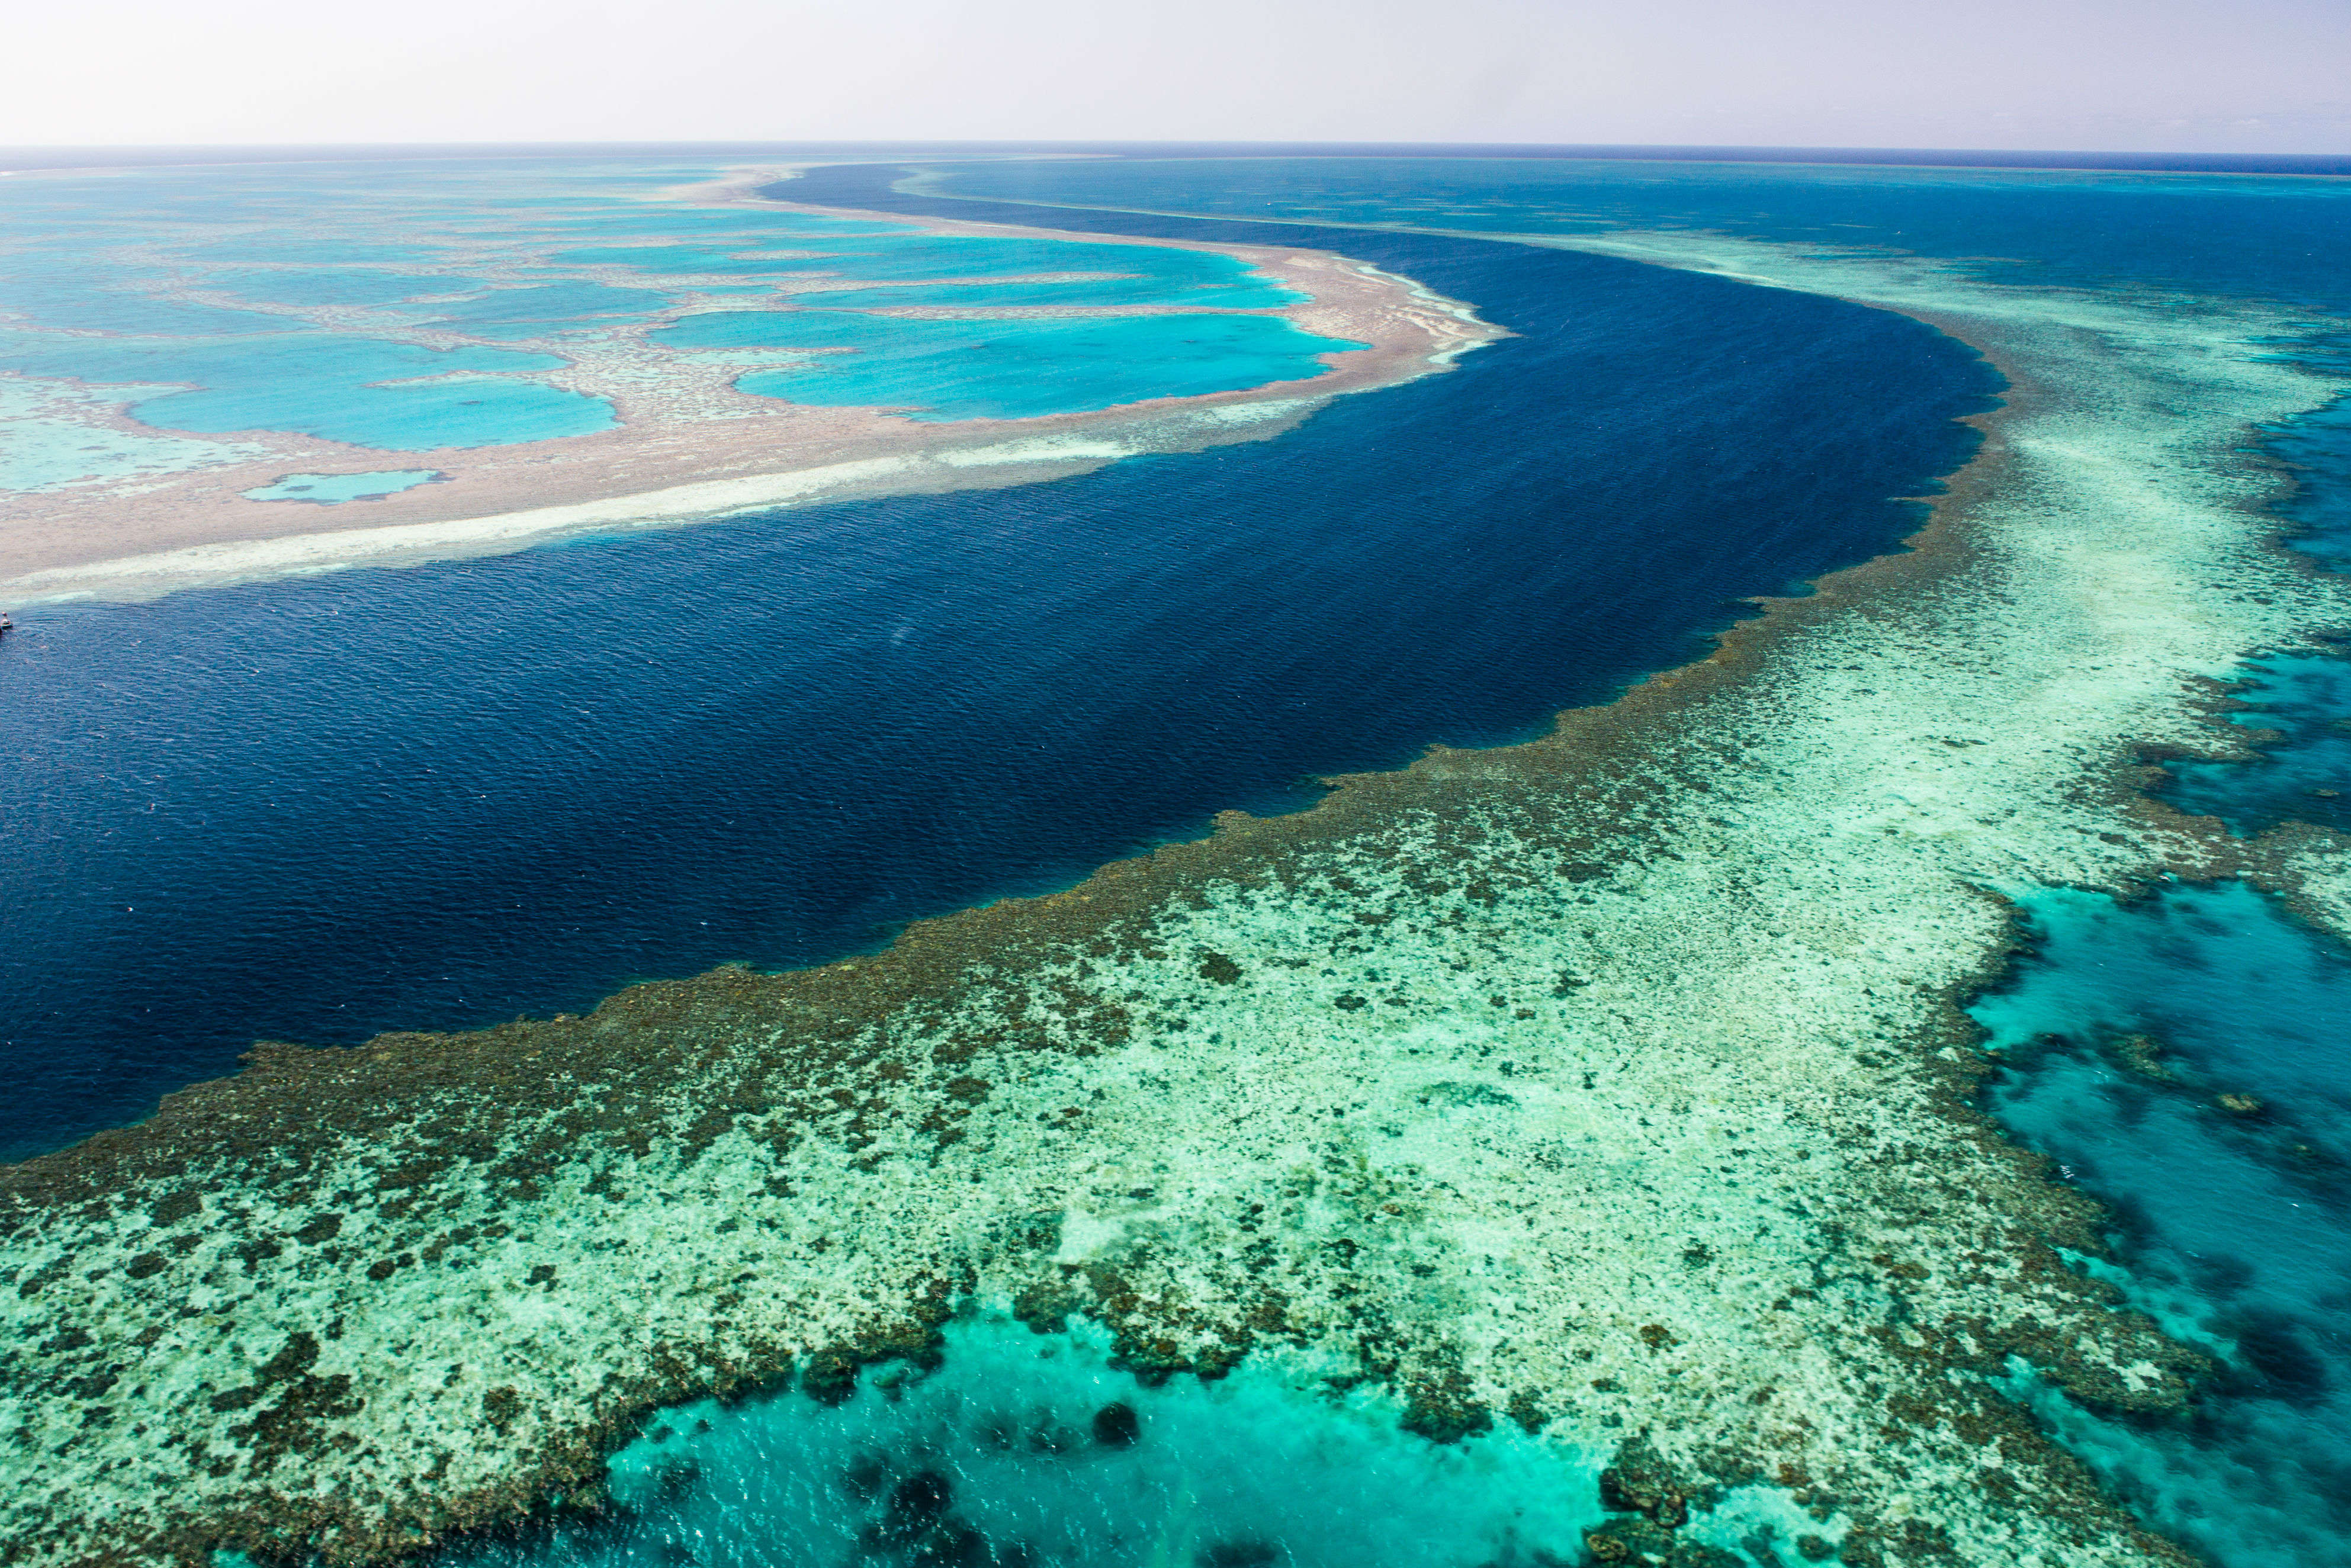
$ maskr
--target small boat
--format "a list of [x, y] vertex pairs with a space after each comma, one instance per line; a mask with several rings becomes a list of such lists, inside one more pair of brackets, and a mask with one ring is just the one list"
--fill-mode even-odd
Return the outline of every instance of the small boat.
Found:
[[4, 612], [0, 612], [0, 636], [5, 636], [8, 631], [13, 629], [13, 621]]

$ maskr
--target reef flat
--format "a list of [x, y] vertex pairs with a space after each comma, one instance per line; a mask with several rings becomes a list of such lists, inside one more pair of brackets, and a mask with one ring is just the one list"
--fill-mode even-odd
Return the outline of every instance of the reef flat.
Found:
[[886, 955], [786, 977], [730, 970], [621, 993], [591, 1014], [328, 1051], [266, 1047], [245, 1075], [174, 1094], [152, 1121], [8, 1171], [5, 1196], [7, 1432], [21, 1481], [0, 1506], [8, 1549], [27, 1564], [199, 1559], [211, 1549], [378, 1561], [595, 1486], [601, 1458], [653, 1406], [779, 1379], [840, 1391], [867, 1359], [923, 1353], [962, 1303], [995, 1303], [1038, 1325], [1093, 1317], [1136, 1369], [1217, 1375], [1258, 1345], [1300, 1345], [1394, 1393], [1434, 1441], [1511, 1421], [1566, 1448], [1641, 1459], [1593, 1555], [1709, 1563], [1684, 1526], [1733, 1489], [1777, 1490], [1813, 1519], [1820, 1554], [1855, 1564], [2177, 1563], [2185, 1555], [2145, 1533], [1991, 1385], [2022, 1361], [2092, 1408], [2176, 1406], [2201, 1365], [2054, 1250], [2095, 1251], [2095, 1214], [1969, 1108], [1981, 1064], [1959, 1009], [2011, 940], [2000, 890], [2038, 883], [2124, 889], [2166, 870], [2250, 873], [2340, 919], [2340, 843], [2314, 832], [2248, 845], [2140, 797], [2143, 748], [2228, 749], [2199, 694], [2246, 654], [2346, 621], [2346, 591], [2277, 551], [2256, 508], [2283, 481], [2242, 440], [2248, 425], [2319, 404], [2332, 387], [2249, 346], [2288, 322], [1959, 282], [1919, 268], [1674, 236], [1620, 240], [1656, 257], [1897, 306], [1966, 335], [2010, 375], [2011, 399], [1913, 551], [1844, 574], [1729, 635], [1716, 655], [1516, 748], [1433, 753], [1405, 772], [1350, 778], [1322, 806], [1109, 867], [1073, 891], [916, 925]]
[[[68, 198], [16, 214], [27, 234], [51, 224], [90, 248], [78, 270], [122, 278], [95, 292], [49, 277], [53, 256], [0, 256], [0, 398], [26, 422], [0, 454], [0, 592], [14, 601], [149, 599], [188, 587], [496, 553], [583, 532], [654, 526], [811, 501], [1020, 484], [1082, 473], [1128, 456], [1267, 438], [1335, 396], [1431, 374], [1500, 332], [1410, 281], [1321, 250], [1123, 239], [814, 207], [753, 195], [789, 169], [645, 193], [596, 187], [597, 200], [488, 209], [470, 186], [393, 188], [371, 208], [360, 174], [308, 194], [341, 203], [318, 244], [269, 246], [231, 198], [173, 187], [166, 216], [135, 211], [67, 227]], [[346, 487], [365, 507], [287, 507], [288, 476]], [[386, 468], [437, 474], [440, 484], [368, 486]]]

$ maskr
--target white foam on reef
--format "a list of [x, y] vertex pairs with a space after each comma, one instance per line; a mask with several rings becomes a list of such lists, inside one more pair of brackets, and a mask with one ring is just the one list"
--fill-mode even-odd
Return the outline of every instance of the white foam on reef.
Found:
[[[2264, 541], [2278, 475], [2244, 447], [2248, 429], [2323, 403], [2335, 386], [2263, 354], [2295, 324], [2256, 308], [1981, 285], [1918, 265], [1682, 235], [1611, 239], [1654, 257], [1914, 310], [1994, 353], [2020, 391], [1927, 552], [1844, 579], [1706, 670], [1660, 681], [1528, 747], [1432, 754], [1405, 774], [1348, 782], [1312, 813], [1225, 830], [1061, 894], [914, 927], [896, 952], [783, 981], [729, 972], [619, 996], [594, 1016], [332, 1057], [340, 1082], [420, 1083], [399, 1147], [314, 1119], [299, 1150], [204, 1144], [165, 1176], [91, 1161], [99, 1197], [34, 1208], [12, 1235], [0, 1329], [26, 1368], [0, 1420], [39, 1464], [0, 1504], [0, 1530], [32, 1568], [65, 1564], [258, 1507], [326, 1552], [376, 1554], [528, 1493], [572, 1441], [683, 1375], [865, 1342], [897, 1307], [955, 1291], [1092, 1314], [1144, 1356], [1208, 1358], [1256, 1344], [1328, 1359], [1434, 1413], [1517, 1418], [1573, 1456], [1642, 1434], [1677, 1471], [1737, 1489], [1774, 1483], [1847, 1563], [2135, 1567], [2181, 1563], [2053, 1452], [2001, 1392], [2019, 1357], [2074, 1396], [2121, 1407], [2176, 1407], [2192, 1359], [2049, 1245], [2088, 1246], [2088, 1210], [1959, 1107], [1968, 1065], [1956, 1003], [2001, 964], [2012, 931], [1998, 886], [2108, 887], [2235, 853], [2223, 832], [2163, 817], [2132, 790], [2135, 747], [2223, 745], [2189, 695], [2249, 653], [2351, 621], [2351, 585], [2303, 570]], [[518, 1082], [543, 1092], [545, 1135], [495, 1119]], [[2342, 909], [2346, 880], [2313, 850], [2287, 866]], [[140, 1215], [180, 1189], [207, 1204], [149, 1230]], [[503, 1125], [527, 1184], [474, 1140]], [[299, 1384], [265, 1375], [310, 1335]], [[619, 1133], [597, 1122], [621, 1092], [642, 1096]], [[341, 1227], [329, 1246], [298, 1239], [328, 1206]], [[555, 1091], [611, 1059], [572, 1110]], [[172, 1110], [118, 1145], [176, 1134]]]
[[636, 495], [444, 521], [329, 530], [270, 538], [232, 541], [25, 573], [5, 584], [18, 604], [91, 599], [137, 602], [190, 588], [496, 554], [569, 537], [670, 526], [829, 500], [1044, 479], [1086, 472], [1129, 456], [1284, 428], [1321, 404], [1322, 399], [1292, 399], [1219, 405], [1063, 434], [1017, 437], [917, 454], [837, 462], [782, 472], [673, 486]]

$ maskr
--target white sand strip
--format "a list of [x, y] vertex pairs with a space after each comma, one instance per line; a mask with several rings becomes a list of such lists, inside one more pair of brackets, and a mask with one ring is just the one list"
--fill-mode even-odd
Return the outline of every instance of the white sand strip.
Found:
[[1290, 399], [1210, 408], [1143, 422], [1112, 432], [1030, 436], [935, 452], [843, 461], [771, 474], [692, 483], [632, 495], [464, 518], [214, 543], [31, 572], [0, 582], [0, 600], [18, 604], [92, 599], [136, 602], [189, 588], [503, 553], [567, 536], [659, 527], [827, 500], [981, 487], [1067, 476], [1150, 451], [1171, 450], [1285, 426], [1322, 400]]

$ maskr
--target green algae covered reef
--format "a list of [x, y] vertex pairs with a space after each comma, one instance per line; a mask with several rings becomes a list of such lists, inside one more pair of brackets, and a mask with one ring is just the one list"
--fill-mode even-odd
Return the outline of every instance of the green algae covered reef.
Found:
[[1729, 1488], [1771, 1488], [1819, 1522], [1818, 1551], [1852, 1565], [2179, 1563], [1998, 1391], [2023, 1365], [2094, 1408], [2157, 1411], [2189, 1399], [2203, 1363], [2059, 1257], [2096, 1249], [2097, 1214], [1972, 1110], [1976, 1032], [1958, 1009], [2012, 940], [2001, 890], [2052, 882], [2124, 890], [2166, 871], [2251, 875], [2340, 927], [2342, 846], [2306, 830], [2242, 842], [2139, 797], [2146, 749], [2225, 751], [2206, 693], [2243, 654], [2349, 621], [2345, 589], [2277, 550], [2256, 507], [2283, 481], [2244, 442], [2247, 426], [2325, 402], [2325, 381], [2246, 347], [2279, 322], [2020, 289], [1684, 236], [1620, 248], [1913, 310], [1991, 352], [2014, 391], [1914, 550], [1842, 575], [1730, 634], [1716, 655], [1515, 748], [1432, 753], [1405, 772], [1346, 779], [1320, 807], [1106, 868], [1076, 890], [917, 925], [884, 956], [781, 977], [734, 970], [629, 989], [590, 1014], [333, 1051], [264, 1046], [243, 1075], [174, 1094], [153, 1120], [0, 1175], [4, 1561], [43, 1568], [208, 1559], [376, 1563], [597, 1488], [604, 1458], [655, 1406], [796, 1378], [816, 1394], [845, 1393], [867, 1361], [932, 1354], [943, 1322], [977, 1302], [1048, 1328], [1081, 1313], [1146, 1376], [1222, 1375], [1256, 1347], [1300, 1347], [1390, 1393], [1434, 1442], [1507, 1423], [1614, 1463], [1593, 1560], [1711, 1563], [1683, 1526]]

